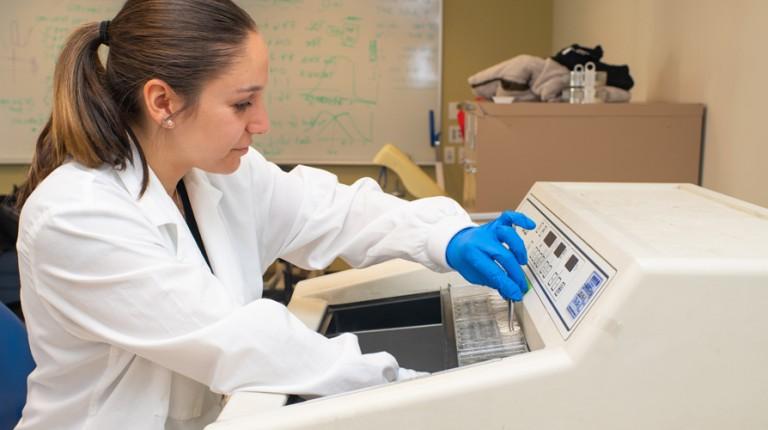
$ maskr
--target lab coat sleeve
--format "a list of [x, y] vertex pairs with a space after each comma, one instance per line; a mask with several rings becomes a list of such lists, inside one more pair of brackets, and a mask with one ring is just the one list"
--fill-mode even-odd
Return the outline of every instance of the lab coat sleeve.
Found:
[[18, 248], [22, 266], [35, 269], [23, 271], [25, 285], [40, 297], [52, 316], [69, 332], [86, 341], [105, 343], [128, 351], [209, 386], [214, 392], [227, 393], [243, 390], [311, 395], [325, 395], [392, 381], [397, 378], [398, 367], [394, 358], [387, 353], [361, 354], [354, 335], [343, 335], [330, 340], [307, 328], [283, 306], [271, 300], [257, 300], [244, 306], [231, 297], [204, 264], [186, 263], [177, 258], [155, 226], [140, 216], [130, 204], [105, 193], [99, 204], [79, 203], [44, 211], [23, 222]]
[[280, 257], [306, 268], [315, 269], [325, 268], [339, 255], [354, 267], [366, 266], [394, 258], [401, 258], [420, 263], [433, 270], [442, 272], [451, 270], [445, 259], [445, 250], [449, 241], [459, 230], [474, 225], [465, 211], [454, 200], [444, 197], [427, 198], [409, 202], [382, 192], [377, 183], [369, 178], [364, 178], [349, 186], [338, 183], [336, 176], [322, 170], [300, 166], [287, 173], [267, 162], [253, 150], [250, 158], [256, 198], [268, 203], [264, 207], [262, 230], [259, 234], [263, 241], [261, 247], [266, 250], [264, 268], [275, 258]]

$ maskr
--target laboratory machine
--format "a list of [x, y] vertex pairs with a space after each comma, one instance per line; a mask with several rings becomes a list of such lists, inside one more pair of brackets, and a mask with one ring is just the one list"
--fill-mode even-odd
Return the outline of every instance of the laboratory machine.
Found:
[[510, 327], [506, 304], [493, 289], [470, 285], [456, 273], [434, 273], [414, 263], [395, 261], [300, 282], [288, 307], [308, 325], [330, 336], [343, 332], [357, 333], [363, 352], [390, 351], [404, 367], [431, 372], [428, 376], [286, 405], [286, 396], [257, 393], [235, 393], [209, 430], [260, 429], [642, 429], [768, 429], [768, 227], [768, 210], [700, 187], [686, 184], [535, 183], [517, 209], [537, 221], [536, 230], [520, 231], [530, 258], [525, 270], [531, 289], [515, 307], [515, 318]]

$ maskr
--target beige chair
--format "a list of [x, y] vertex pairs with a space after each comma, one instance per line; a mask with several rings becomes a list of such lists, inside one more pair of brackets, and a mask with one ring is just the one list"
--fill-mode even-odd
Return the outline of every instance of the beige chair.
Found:
[[[405, 154], [395, 146], [391, 144], [385, 144], [374, 157], [373, 162], [395, 172], [408, 193], [417, 198], [447, 195], [442, 187], [428, 175]], [[382, 182], [381, 178], [386, 176], [385, 169], [380, 176], [379, 182]]]

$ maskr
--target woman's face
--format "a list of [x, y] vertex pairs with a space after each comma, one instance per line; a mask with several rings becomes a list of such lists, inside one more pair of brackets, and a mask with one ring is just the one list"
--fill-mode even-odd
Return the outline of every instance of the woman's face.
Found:
[[251, 33], [247, 40], [244, 55], [238, 57], [225, 73], [204, 86], [196, 108], [176, 118], [176, 125], [172, 131], [180, 157], [189, 167], [196, 167], [208, 172], [225, 174], [234, 172], [239, 166], [241, 157], [246, 154], [251, 143], [251, 135], [266, 133], [269, 129], [269, 122], [264, 103], [264, 92], [268, 77], [268, 54], [267, 47], [262, 37], [256, 33]]

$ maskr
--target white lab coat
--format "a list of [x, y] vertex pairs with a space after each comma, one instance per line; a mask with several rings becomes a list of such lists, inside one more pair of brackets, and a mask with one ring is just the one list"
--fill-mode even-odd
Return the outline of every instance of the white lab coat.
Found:
[[435, 198], [406, 202], [386, 194], [369, 178], [344, 187], [329, 173], [301, 166], [286, 174], [251, 149], [234, 175], [215, 175], [193, 170], [184, 179], [213, 272], [209, 270], [184, 220], [152, 171], [145, 196], [137, 198], [141, 184], [141, 164], [118, 171], [108, 166], [90, 169], [71, 161], [53, 171], [32, 194], [22, 210], [18, 245], [23, 308], [37, 369], [30, 375], [28, 400], [18, 429], [197, 429], [214, 420], [220, 410], [221, 395], [241, 390], [312, 395], [325, 395], [396, 380], [398, 371], [396, 360], [387, 353], [361, 354], [354, 334], [329, 339], [307, 328], [282, 305], [261, 298], [263, 272], [278, 256], [306, 268], [323, 268], [339, 255], [357, 267], [397, 257], [413, 260], [439, 271], [448, 270], [444, 255], [446, 244], [455, 232], [472, 224], [467, 214], [451, 199]]

